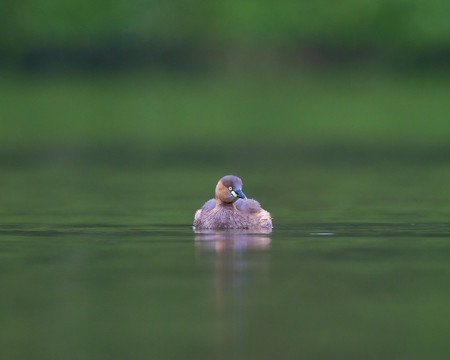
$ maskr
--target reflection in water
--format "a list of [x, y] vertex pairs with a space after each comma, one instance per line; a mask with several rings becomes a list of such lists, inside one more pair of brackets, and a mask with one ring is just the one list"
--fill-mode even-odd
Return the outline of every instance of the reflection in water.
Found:
[[[216, 306], [216, 332], [217, 358], [241, 358], [244, 338], [244, 309], [245, 291], [250, 282], [260, 279], [268, 273], [268, 251], [271, 242], [270, 235], [271, 229], [257, 233], [247, 230], [229, 230], [223, 231], [201, 230], [195, 230], [195, 244], [201, 259], [214, 259], [213, 265], [215, 272], [211, 272], [215, 277], [216, 294], [215, 298]], [[251, 260], [247, 255], [251, 253]]]
[[270, 247], [271, 240], [269, 236], [272, 230], [260, 230], [257, 232], [244, 229], [235, 229], [233, 230], [224, 230], [220, 231], [208, 230], [194, 230], [195, 234], [195, 241], [197, 246], [217, 251], [218, 252], [225, 249], [243, 250], [248, 249], [266, 249]]

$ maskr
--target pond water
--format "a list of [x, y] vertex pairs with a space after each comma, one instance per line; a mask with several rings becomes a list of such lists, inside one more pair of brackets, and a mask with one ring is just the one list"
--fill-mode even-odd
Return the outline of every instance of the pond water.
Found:
[[[245, 161], [232, 168], [179, 162], [170, 166], [135, 163], [75, 162], [43, 156], [44, 160], [20, 165], [10, 164], [2, 169], [0, 189], [1, 202], [0, 241], [0, 319], [0, 352], [3, 359], [185, 359], [272, 359], [276, 358], [335, 359], [437, 359], [449, 354], [450, 278], [449, 167], [442, 155], [413, 160], [360, 159], [283, 163], [272, 161], [270, 165]], [[211, 197], [216, 181], [229, 172], [243, 177], [245, 195], [258, 199], [275, 219], [272, 233], [215, 232], [195, 233], [191, 227], [194, 211]]]

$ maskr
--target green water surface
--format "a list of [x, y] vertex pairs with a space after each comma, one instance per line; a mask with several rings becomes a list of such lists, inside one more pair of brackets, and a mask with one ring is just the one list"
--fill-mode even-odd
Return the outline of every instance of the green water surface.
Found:
[[259, 199], [264, 207], [272, 212], [275, 226], [271, 234], [214, 233], [198, 234], [190, 228], [194, 211], [209, 197], [220, 173], [179, 169], [102, 169], [79, 167], [69, 169], [9, 170], [2, 174], [2, 222], [0, 226], [0, 283], [3, 290], [0, 299], [0, 348], [4, 358], [110, 359], [127, 357], [164, 359], [183, 358], [201, 359], [222, 358], [393, 358], [440, 358], [450, 350], [448, 339], [450, 255], [450, 225], [444, 220], [448, 210], [447, 184], [440, 176], [445, 169], [437, 163], [426, 171], [421, 166], [397, 171], [391, 167], [373, 172], [357, 167], [342, 169], [311, 166], [300, 173], [295, 170], [266, 173], [263, 178], [257, 171], [243, 173], [246, 194]]

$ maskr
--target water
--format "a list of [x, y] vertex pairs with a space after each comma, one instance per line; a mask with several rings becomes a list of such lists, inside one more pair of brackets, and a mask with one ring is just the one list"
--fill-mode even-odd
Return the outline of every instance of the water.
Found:
[[[249, 359], [253, 358], [360, 359], [441, 359], [450, 353], [448, 318], [450, 314], [450, 241], [448, 169], [443, 158], [406, 162], [403, 158], [392, 161], [297, 162], [292, 167], [272, 161], [269, 169], [263, 164], [252, 164], [244, 159], [241, 166], [226, 169], [213, 165], [202, 167], [200, 163], [160, 165], [61, 162], [47, 159], [36, 165], [5, 166], [1, 174], [0, 270], [0, 354], [3, 359], [142, 359]], [[210, 198], [216, 181], [226, 173], [234, 173], [244, 178], [244, 193], [259, 200], [273, 215], [275, 229], [270, 233], [217, 232], [195, 233], [191, 227], [194, 211]]]

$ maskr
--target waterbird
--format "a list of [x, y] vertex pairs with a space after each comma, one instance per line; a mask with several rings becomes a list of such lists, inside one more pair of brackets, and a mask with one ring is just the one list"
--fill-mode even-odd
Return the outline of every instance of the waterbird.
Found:
[[193, 225], [194, 229], [250, 229], [254, 230], [263, 229], [272, 229], [272, 219], [270, 213], [262, 208], [258, 201], [252, 199], [248, 199], [242, 191], [242, 181], [239, 177], [232, 175], [226, 175], [219, 180], [215, 189], [215, 198], [209, 200], [195, 213]]

